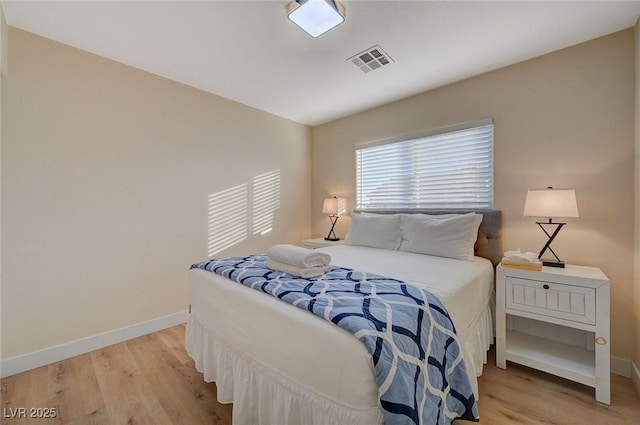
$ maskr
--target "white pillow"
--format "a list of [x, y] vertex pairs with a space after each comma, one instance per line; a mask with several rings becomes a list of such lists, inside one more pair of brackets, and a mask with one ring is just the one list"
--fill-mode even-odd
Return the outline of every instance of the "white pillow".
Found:
[[384, 249], [395, 250], [399, 248], [401, 241], [401, 218], [399, 214], [388, 215], [380, 214], [353, 214], [351, 227], [345, 238], [346, 244], [372, 247]]
[[468, 214], [448, 214], [444, 216], [419, 214], [412, 214], [403, 215], [402, 224], [402, 241], [399, 250], [417, 253], [472, 261], [474, 257], [474, 247], [477, 237], [478, 230], [483, 218], [482, 214], [470, 213]]

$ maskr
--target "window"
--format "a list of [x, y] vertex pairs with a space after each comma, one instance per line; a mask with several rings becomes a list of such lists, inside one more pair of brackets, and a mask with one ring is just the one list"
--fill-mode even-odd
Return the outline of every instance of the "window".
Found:
[[419, 137], [398, 141], [373, 143], [356, 146], [356, 208], [362, 209], [409, 208], [491, 208], [493, 196], [493, 125], [491, 119], [480, 122], [441, 129]]

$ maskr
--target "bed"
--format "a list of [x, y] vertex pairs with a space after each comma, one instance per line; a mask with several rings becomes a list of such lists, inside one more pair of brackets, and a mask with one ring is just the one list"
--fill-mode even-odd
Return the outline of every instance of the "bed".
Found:
[[[378, 386], [374, 378], [371, 356], [362, 343], [345, 330], [304, 310], [205, 270], [191, 269], [188, 274], [191, 307], [187, 327], [185, 347], [207, 382], [216, 381], [218, 401], [233, 404], [233, 423], [237, 425], [281, 425], [384, 424], [378, 398]], [[409, 282], [429, 290], [439, 297], [449, 312], [457, 330], [468, 374], [477, 397], [477, 379], [486, 360], [486, 352], [493, 340], [492, 303], [494, 267], [501, 258], [501, 215], [499, 211], [481, 211], [483, 218], [475, 245], [475, 256], [470, 262], [415, 253], [362, 246], [341, 245], [321, 249], [332, 256], [332, 264], [373, 273]], [[437, 214], [466, 212], [437, 210]], [[409, 213], [401, 211], [389, 211], [383, 213]], [[434, 211], [413, 211], [430, 214]]]

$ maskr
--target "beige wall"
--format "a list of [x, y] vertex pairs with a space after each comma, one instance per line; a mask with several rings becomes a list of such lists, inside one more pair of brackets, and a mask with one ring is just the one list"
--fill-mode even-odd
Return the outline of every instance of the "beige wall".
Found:
[[[0, 5], [0, 99], [2, 98], [2, 83], [6, 75], [7, 66], [6, 62], [7, 46], [7, 26], [2, 5]], [[2, 239], [1, 213], [2, 209], [2, 153], [2, 110], [1, 106], [2, 102], [0, 101], [0, 242]], [[0, 245], [0, 299], [2, 292], [2, 282], [1, 278], [2, 272], [2, 256], [1, 243]], [[1, 301], [0, 304], [0, 330], [2, 326], [2, 314]], [[1, 335], [0, 336], [0, 353], [2, 352]]]
[[635, 290], [634, 294], [635, 306], [635, 355], [633, 360], [635, 368], [636, 386], [640, 393], [640, 19], [634, 27], [635, 41], [635, 111], [634, 117], [635, 119]]
[[[378, 140], [464, 122], [488, 118], [494, 118], [495, 182], [494, 207], [503, 211], [505, 218], [504, 248], [539, 251], [546, 238], [532, 220], [522, 218], [526, 189], [550, 186], [576, 188], [581, 219], [569, 222], [553, 245], [555, 250], [566, 262], [600, 267], [612, 280], [612, 355], [632, 359], [634, 349], [633, 318], [633, 294], [634, 148], [634, 79], [633, 30], [618, 33], [342, 119], [312, 129], [312, 232], [314, 236], [324, 235], [328, 229], [328, 220], [320, 213], [322, 199], [329, 195], [344, 196], [353, 202], [355, 189], [354, 146], [358, 143]], [[344, 236], [350, 220], [346, 218], [339, 221], [338, 236]]]
[[[2, 88], [2, 137], [2, 358], [7, 358], [186, 310], [188, 306], [186, 272], [190, 264], [208, 256], [262, 252], [276, 242], [298, 243], [310, 233], [310, 128], [10, 27], [9, 60], [11, 71]], [[227, 249], [217, 242], [229, 240]]]

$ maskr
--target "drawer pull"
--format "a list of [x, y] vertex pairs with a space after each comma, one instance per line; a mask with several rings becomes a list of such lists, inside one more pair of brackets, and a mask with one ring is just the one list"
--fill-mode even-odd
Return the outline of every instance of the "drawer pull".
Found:
[[549, 289], [550, 288], [548, 284], [544, 284], [543, 287], [545, 290]]
[[600, 336], [600, 337], [595, 338], [595, 342], [600, 345], [605, 345], [607, 344], [607, 340], [603, 337]]

